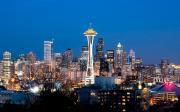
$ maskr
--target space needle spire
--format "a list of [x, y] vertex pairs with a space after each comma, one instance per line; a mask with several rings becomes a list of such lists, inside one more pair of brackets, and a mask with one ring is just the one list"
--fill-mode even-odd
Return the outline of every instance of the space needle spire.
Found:
[[93, 65], [93, 42], [94, 38], [97, 34], [98, 33], [94, 30], [93, 30], [92, 26], [92, 22], [91, 24], [90, 22], [88, 30], [84, 32], [85, 37], [87, 38], [88, 44], [88, 55], [87, 66], [87, 70], [85, 80], [85, 85], [87, 85], [94, 84], [95, 80], [94, 72]]

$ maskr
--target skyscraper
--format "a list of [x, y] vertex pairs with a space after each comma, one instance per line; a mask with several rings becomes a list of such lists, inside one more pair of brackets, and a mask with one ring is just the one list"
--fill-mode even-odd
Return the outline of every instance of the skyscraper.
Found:
[[135, 63], [135, 53], [133, 49], [131, 49], [129, 53], [129, 62], [132, 67], [134, 67]]
[[96, 48], [96, 60], [100, 60], [100, 59], [104, 58], [104, 42], [103, 38], [99, 38], [98, 41]]
[[54, 53], [54, 57], [55, 65], [56, 70], [59, 70], [61, 66], [62, 60], [62, 54], [60, 53]]
[[109, 70], [109, 62], [108, 64], [107, 59], [106, 61], [104, 57], [103, 59], [100, 59], [100, 66], [99, 75], [102, 76], [108, 76]]
[[123, 62], [123, 56], [124, 52], [123, 47], [120, 43], [118, 43], [116, 51], [116, 63], [115, 67], [118, 68], [122, 68]]
[[11, 53], [7, 51], [3, 53], [3, 80], [4, 80], [7, 85], [8, 83], [8, 82], [11, 76]]
[[45, 64], [47, 64], [51, 65], [53, 58], [53, 41], [44, 41], [44, 60]]
[[87, 70], [87, 66], [88, 54], [88, 46], [82, 46], [81, 56], [80, 61], [80, 70], [82, 71], [86, 71]]
[[27, 57], [28, 63], [33, 64], [36, 62], [36, 56], [33, 52], [29, 52], [27, 55]]
[[73, 53], [72, 49], [68, 49], [63, 53], [62, 58], [62, 67], [67, 68], [69, 68], [71, 66], [73, 59]]
[[88, 46], [82, 46], [81, 57], [82, 59], [87, 60], [88, 56]]
[[0, 61], [0, 77], [4, 76], [3, 75], [3, 63], [4, 62]]
[[114, 50], [107, 50], [107, 60], [109, 68], [109, 72], [108, 76], [112, 76], [114, 65]]
[[94, 73], [93, 66], [93, 42], [94, 38], [97, 34], [97, 32], [92, 29], [94, 28], [90, 28], [83, 34], [87, 37], [88, 45], [88, 54], [87, 67], [87, 71], [85, 79], [85, 85], [91, 84], [95, 84], [94, 83], [95, 78], [94, 80], [94, 75], [93, 71]]
[[166, 75], [168, 75], [168, 68], [170, 64], [170, 60], [168, 59], [162, 59], [161, 62], [161, 72], [164, 78]]
[[114, 50], [107, 50], [107, 62], [110, 63], [114, 64]]

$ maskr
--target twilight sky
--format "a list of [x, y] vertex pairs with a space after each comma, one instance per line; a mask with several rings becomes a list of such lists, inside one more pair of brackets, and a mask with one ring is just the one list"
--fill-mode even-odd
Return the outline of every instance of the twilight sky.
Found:
[[93, 22], [93, 28], [99, 33], [95, 40], [95, 45], [98, 37], [103, 37], [105, 41], [105, 49], [115, 49], [116, 45], [120, 42], [124, 45], [126, 50], [128, 51], [132, 48], [136, 51], [136, 55], [143, 58], [144, 62], [149, 64], [154, 63], [159, 63], [161, 58], [170, 58], [172, 62], [180, 64], [180, 0], [0, 0], [0, 54], [6, 50], [12, 52], [14, 58], [19, 54], [34, 51], [41, 60], [43, 56], [43, 41], [53, 38], [55, 39], [55, 52], [63, 52], [68, 48], [72, 48], [76, 56], [80, 55], [81, 46], [87, 44], [86, 38], [83, 36], [83, 32], [88, 28], [90, 22]]

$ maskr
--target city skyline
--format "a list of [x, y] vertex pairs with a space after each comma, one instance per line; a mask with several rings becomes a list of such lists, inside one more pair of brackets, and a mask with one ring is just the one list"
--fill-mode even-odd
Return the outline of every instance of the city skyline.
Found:
[[[160, 59], [166, 58], [170, 59], [172, 63], [180, 63], [180, 53], [177, 51], [180, 51], [179, 43], [180, 29], [180, 18], [179, 14], [180, 10], [178, 6], [179, 2], [178, 0], [174, 0], [170, 2], [162, 0], [144, 1], [140, 0], [135, 2], [131, 0], [127, 1], [116, 1], [112, 2], [104, 1], [90, 1], [95, 5], [91, 8], [86, 8], [91, 6], [85, 1], [56, 1], [44, 0], [46, 1], [38, 0], [24, 1], [20, 0], [15, 2], [11, 1], [1, 1], [0, 5], [1, 9], [0, 13], [2, 17], [0, 20], [0, 36], [2, 40], [0, 42], [0, 53], [3, 54], [3, 52], [7, 50], [11, 52], [13, 57], [15, 57], [22, 53], [27, 53], [30, 51], [34, 51], [39, 59], [43, 59], [43, 41], [48, 40], [55, 39], [54, 45], [56, 52], [63, 52], [70, 47], [74, 52], [76, 57], [80, 56], [81, 46], [87, 45], [86, 39], [83, 35], [84, 30], [88, 28], [90, 22], [92, 22], [93, 27], [99, 34], [95, 40], [96, 45], [98, 37], [103, 37], [105, 44], [105, 50], [111, 49], [115, 49], [117, 44], [119, 43], [123, 44], [126, 50], [135, 49], [137, 57], [142, 57], [144, 63], [151, 64], [156, 63], [160, 63]], [[71, 6], [71, 9], [67, 8]]]
[[180, 31], [180, 0], [0, 0], [0, 112], [51, 112], [55, 111], [64, 112], [137, 112], [180, 112]]

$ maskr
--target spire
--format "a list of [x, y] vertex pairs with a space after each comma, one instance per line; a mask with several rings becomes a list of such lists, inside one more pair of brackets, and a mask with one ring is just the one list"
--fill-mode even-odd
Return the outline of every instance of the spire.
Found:
[[90, 21], [89, 25], [89, 28], [92, 28], [92, 23]]
[[123, 47], [122, 46], [120, 42], [119, 42], [117, 46], [119, 48]]

